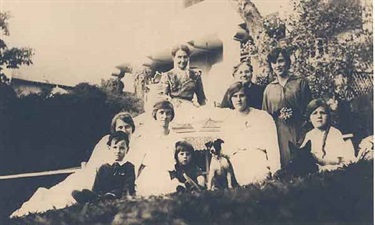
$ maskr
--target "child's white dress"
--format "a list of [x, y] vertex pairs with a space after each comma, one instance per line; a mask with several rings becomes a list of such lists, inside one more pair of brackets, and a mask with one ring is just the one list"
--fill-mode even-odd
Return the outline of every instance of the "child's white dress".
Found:
[[[349, 142], [344, 141], [342, 133], [337, 129], [331, 126], [329, 129], [328, 134], [326, 139], [325, 150], [325, 156], [322, 149], [323, 144], [324, 132], [317, 129], [313, 129], [307, 133], [304, 142], [302, 145], [303, 147], [307, 141], [311, 140], [312, 149], [311, 150], [315, 157], [324, 162], [333, 161], [337, 161], [337, 165], [327, 165], [321, 166], [319, 164], [320, 170], [329, 170], [336, 169], [341, 166], [355, 161], [354, 146]], [[339, 158], [341, 158], [342, 163], [339, 164]]]
[[267, 112], [257, 109], [251, 108], [249, 114], [242, 116], [234, 113], [225, 122], [222, 128], [223, 138], [224, 142], [223, 147], [223, 153], [229, 156], [232, 164], [237, 181], [241, 185], [245, 185], [262, 181], [267, 178], [270, 172], [273, 173], [280, 169], [280, 154], [278, 146], [277, 133], [275, 124], [271, 116]]
[[173, 170], [175, 162], [174, 153], [175, 144], [178, 140], [177, 136], [173, 133], [166, 135], [161, 135], [153, 134], [153, 129], [150, 129], [148, 134], [143, 134], [134, 148], [136, 152], [144, 151], [144, 155], [139, 165], [144, 165], [144, 167], [136, 181], [136, 194], [142, 196], [158, 195], [172, 193], [176, 191], [177, 182], [171, 180], [169, 172]]

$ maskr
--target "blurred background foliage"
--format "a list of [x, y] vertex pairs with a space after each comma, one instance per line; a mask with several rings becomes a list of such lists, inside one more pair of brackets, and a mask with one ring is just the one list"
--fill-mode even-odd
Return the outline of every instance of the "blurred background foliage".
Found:
[[108, 133], [111, 119], [117, 112], [126, 111], [135, 116], [142, 112], [142, 102], [131, 93], [124, 93], [120, 94], [102, 91], [102, 88], [85, 83], [77, 84], [71, 93], [49, 97], [48, 92], [37, 95], [36, 94], [18, 97], [12, 94], [11, 88], [7, 85], [0, 86], [0, 92], [8, 92], [8, 95], [1, 95], [0, 128], [1, 139], [0, 154], [7, 157], [0, 157], [0, 170], [2, 174], [9, 174], [65, 168], [75, 166], [79, 166], [81, 161], [87, 161], [94, 146], [102, 136]]
[[[247, 59], [251, 60], [255, 58], [260, 67], [258, 80], [261, 85], [266, 85], [273, 79], [273, 75], [269, 73], [266, 60], [269, 52], [275, 47], [284, 47], [291, 53], [293, 62], [291, 70], [294, 74], [306, 77], [309, 81], [311, 89], [315, 98], [319, 97], [328, 98], [333, 95], [333, 76], [339, 71], [347, 71], [346, 76], [352, 78], [349, 84], [356, 90], [356, 96], [372, 92], [373, 69], [372, 14], [372, 4], [365, 4], [366, 1], [348, 0], [339, 1], [325, 0], [291, 0], [292, 11], [285, 15], [276, 14], [263, 18], [263, 24], [256, 29], [250, 29], [251, 39], [241, 44], [243, 51], [247, 53]], [[240, 4], [252, 4], [245, 0], [239, 0]]]

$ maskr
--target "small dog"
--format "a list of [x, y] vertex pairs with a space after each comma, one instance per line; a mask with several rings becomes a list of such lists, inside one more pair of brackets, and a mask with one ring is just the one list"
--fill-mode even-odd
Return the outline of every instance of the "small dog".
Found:
[[227, 156], [223, 155], [221, 152], [222, 147], [220, 146], [225, 142], [221, 139], [216, 139], [215, 141], [211, 141], [206, 143], [205, 145], [207, 149], [212, 154], [211, 161], [209, 167], [207, 189], [210, 190], [220, 189], [233, 188], [238, 186], [238, 184], [235, 177], [233, 168]]

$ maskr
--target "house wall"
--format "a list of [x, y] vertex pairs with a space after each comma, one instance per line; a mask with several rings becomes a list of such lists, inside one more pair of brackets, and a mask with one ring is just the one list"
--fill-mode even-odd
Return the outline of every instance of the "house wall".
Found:
[[223, 60], [223, 54], [222, 49], [218, 49], [216, 50], [212, 50], [209, 52], [203, 52], [200, 54], [191, 58], [190, 65], [192, 67], [196, 67], [202, 70], [202, 73], [203, 77], [208, 75], [213, 65]]
[[221, 56], [220, 60], [219, 60], [212, 64], [212, 66], [208, 72], [208, 76], [204, 78], [205, 89], [206, 95], [210, 103], [208, 104], [214, 104], [214, 102], [221, 102], [223, 96], [229, 86], [233, 81], [232, 73], [233, 71], [233, 67], [240, 62], [240, 42], [239, 42], [233, 38], [234, 34], [236, 33], [234, 29], [230, 32], [225, 33], [219, 35], [220, 39], [223, 43], [223, 47]]
[[223, 61], [223, 53], [222, 49], [218, 49], [218, 50], [205, 53], [201, 53], [201, 54], [191, 59], [190, 65], [191, 67], [195, 67], [201, 70], [202, 70], [202, 81], [206, 96], [210, 101], [211, 97], [212, 90], [216, 88], [218, 82], [220, 82], [220, 79], [218, 79], [218, 74], [214, 73], [216, 72], [211, 73], [211, 70], [214, 65]]

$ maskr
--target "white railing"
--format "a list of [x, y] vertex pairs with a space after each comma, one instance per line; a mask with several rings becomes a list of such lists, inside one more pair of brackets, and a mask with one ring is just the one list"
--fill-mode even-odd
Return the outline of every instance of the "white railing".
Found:
[[82, 161], [81, 166], [82, 167], [75, 167], [63, 169], [47, 171], [36, 172], [26, 173], [19, 174], [7, 175], [0, 176], [0, 180], [12, 179], [23, 178], [33, 177], [44, 176], [54, 175], [65, 174], [69, 174], [74, 173], [85, 167], [86, 163]]

